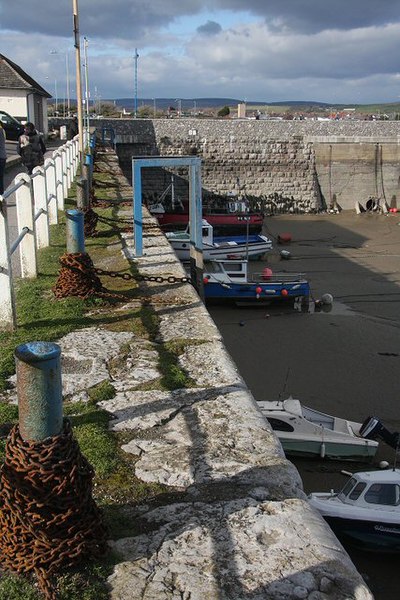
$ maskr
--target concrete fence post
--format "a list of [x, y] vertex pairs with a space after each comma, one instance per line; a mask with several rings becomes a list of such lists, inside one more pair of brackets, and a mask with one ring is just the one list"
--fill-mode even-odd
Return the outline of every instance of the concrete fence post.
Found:
[[63, 187], [62, 164], [62, 157], [60, 152], [56, 151], [53, 155], [55, 161], [56, 177], [56, 190], [57, 202], [58, 210], [63, 211], [64, 209], [64, 200]]
[[84, 213], [80, 210], [72, 209], [66, 211], [67, 239], [67, 254], [81, 253], [85, 253], [84, 228]]
[[34, 217], [36, 225], [36, 243], [38, 248], [48, 247], [50, 242], [49, 229], [47, 199], [47, 189], [45, 173], [44, 169], [41, 167], [34, 167], [32, 174], [34, 201]]
[[61, 156], [62, 160], [62, 183], [63, 195], [63, 199], [66, 199], [68, 195], [68, 190], [67, 169], [67, 156], [66, 147], [62, 146], [60, 149]]
[[72, 141], [73, 145], [73, 167], [74, 177], [76, 174], [78, 169], [79, 161], [79, 141], [75, 139]]
[[0, 194], [0, 238], [3, 242], [0, 246], [0, 327], [6, 329], [11, 329], [15, 327], [16, 321], [15, 301], [13, 287], [11, 253], [10, 255], [9, 230], [7, 220], [6, 205]]
[[68, 191], [70, 188], [73, 180], [72, 165], [72, 142], [68, 141], [65, 146], [66, 152], [66, 158], [67, 180], [67, 185]]
[[56, 178], [55, 159], [46, 159], [44, 164], [44, 168], [46, 176], [47, 195], [48, 215], [49, 224], [57, 224], [58, 222], [57, 198], [56, 191]]
[[22, 240], [19, 246], [20, 251], [21, 277], [26, 278], [37, 276], [36, 238], [34, 216], [33, 182], [29, 175], [21, 173], [14, 180], [15, 184], [22, 180], [24, 181], [24, 184], [16, 190], [16, 207], [18, 230], [20, 235], [26, 227], [27, 233]]
[[54, 343], [35, 341], [20, 345], [15, 349], [19, 421], [19, 428], [22, 439], [26, 441], [41, 441], [61, 433], [63, 426], [63, 415], [61, 369], [61, 347]]

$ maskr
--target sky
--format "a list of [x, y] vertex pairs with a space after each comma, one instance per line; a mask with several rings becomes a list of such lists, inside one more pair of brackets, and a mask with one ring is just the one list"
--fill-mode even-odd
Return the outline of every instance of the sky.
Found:
[[[91, 99], [134, 98], [137, 88], [137, 98], [172, 98], [177, 99], [220, 97], [267, 102], [309, 100], [329, 103], [364, 104], [400, 101], [400, 0], [196, 0], [78, 0], [80, 36], [87, 39], [87, 70], [84, 66], [85, 52], [81, 56], [83, 91], [86, 72]], [[71, 98], [76, 96], [76, 71], [73, 32], [73, 0], [0, 0], [0, 53], [15, 62], [51, 94], [61, 100], [66, 96], [68, 78]], [[138, 53], [135, 76], [135, 47]]]

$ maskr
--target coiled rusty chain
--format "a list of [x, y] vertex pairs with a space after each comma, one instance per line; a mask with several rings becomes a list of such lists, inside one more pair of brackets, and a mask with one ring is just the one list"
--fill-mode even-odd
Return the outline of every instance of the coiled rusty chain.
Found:
[[0, 469], [0, 564], [5, 568], [23, 575], [36, 575], [40, 589], [46, 599], [56, 600], [54, 577], [63, 567], [72, 567], [84, 558], [104, 555], [107, 550], [107, 533], [100, 511], [92, 497], [93, 469], [81, 452], [72, 432], [70, 422], [65, 419], [62, 433], [39, 442], [23, 440], [17, 424], [11, 431], [6, 444], [5, 460]]
[[52, 289], [56, 298], [63, 298], [71, 296], [76, 296], [85, 299], [95, 295], [100, 295], [107, 292], [96, 273], [90, 256], [86, 253], [68, 253], [61, 256], [59, 260], [61, 265], [61, 269], [56, 284]]

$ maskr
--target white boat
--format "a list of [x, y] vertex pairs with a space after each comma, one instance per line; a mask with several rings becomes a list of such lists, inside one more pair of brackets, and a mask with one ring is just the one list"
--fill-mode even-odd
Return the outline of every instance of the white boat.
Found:
[[299, 400], [291, 397], [282, 401], [259, 401], [258, 405], [262, 413], [268, 420], [279, 439], [285, 452], [289, 455], [310, 456], [333, 459], [362, 461], [372, 459], [376, 453], [379, 444], [377, 441], [363, 438], [360, 434], [361, 423], [351, 421], [326, 414], [301, 404]]
[[384, 471], [359, 472], [353, 474], [339, 493], [310, 493], [309, 498], [309, 503], [318, 510], [334, 531], [344, 541], [348, 541], [362, 548], [377, 551], [400, 552], [400, 469], [389, 469]]
[[[232, 259], [236, 258], [249, 259], [261, 258], [264, 254], [272, 249], [272, 242], [267, 236], [251, 234], [247, 235], [221, 236], [217, 237], [213, 235], [213, 227], [206, 220], [202, 220], [202, 247], [204, 260], [219, 259]], [[180, 260], [185, 261], [190, 260], [190, 232], [188, 227], [185, 231], [168, 232], [165, 234], [172, 247]]]

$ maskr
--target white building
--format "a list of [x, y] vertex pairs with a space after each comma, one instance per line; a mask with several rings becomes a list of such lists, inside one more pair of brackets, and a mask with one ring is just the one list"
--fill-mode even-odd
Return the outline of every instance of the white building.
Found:
[[30, 121], [34, 123], [37, 129], [46, 135], [48, 132], [48, 123], [47, 100], [52, 96], [16, 64], [0, 53], [0, 109], [20, 120], [25, 122]]

